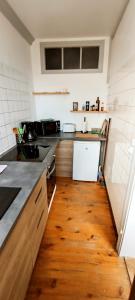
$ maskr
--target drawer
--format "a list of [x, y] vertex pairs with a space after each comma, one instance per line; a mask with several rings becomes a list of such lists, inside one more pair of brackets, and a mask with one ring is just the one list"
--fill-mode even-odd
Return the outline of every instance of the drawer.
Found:
[[48, 212], [47, 196], [47, 192], [45, 188], [43, 188], [41, 193], [40, 194], [36, 203], [36, 205], [34, 205], [33, 212], [34, 213], [30, 213], [29, 229], [29, 233], [33, 234], [33, 233], [35, 229], [35, 225], [37, 222], [42, 209], [45, 208], [46, 208], [47, 212]]
[[2, 299], [11, 300], [9, 299], [16, 300], [24, 300], [25, 295], [27, 290], [31, 275], [32, 274], [33, 266], [31, 254], [31, 248], [27, 245], [26, 244], [24, 249], [23, 247], [23, 256], [20, 252], [20, 256], [17, 258], [19, 259], [18, 264], [12, 271], [12, 274], [11, 279], [13, 275], [13, 279], [14, 277], [13, 285], [10, 285], [12, 288], [10, 292], [9, 297], [7, 297], [7, 282], [10, 283], [8, 282], [10, 281], [6, 281], [6, 287], [5, 285], [6, 291], [6, 298], [4, 298]]
[[40, 204], [41, 198], [42, 200], [42, 198], [44, 194], [46, 198], [46, 176], [47, 175], [43, 174], [31, 195], [28, 200], [25, 210], [25, 214], [27, 215], [27, 218], [29, 222], [29, 224], [31, 223], [33, 216], [34, 216], [37, 209]]
[[[0, 292], [0, 299], [5, 299], [7, 300], [12, 299], [14, 300], [15, 294], [15, 287], [17, 286], [18, 282], [22, 280], [21, 278], [21, 274], [23, 271], [24, 266], [27, 258], [30, 254], [31, 252], [31, 242], [28, 235], [28, 226], [27, 221], [24, 214], [23, 214], [18, 221], [7, 242], [1, 253], [0, 258], [0, 287], [1, 285]], [[32, 271], [32, 257], [29, 257], [29, 261], [31, 261], [29, 265], [29, 277]], [[7, 287], [8, 284], [8, 289]]]
[[45, 228], [46, 223], [47, 221], [48, 213], [48, 209], [47, 202], [43, 205], [41, 205], [40, 210], [39, 210], [35, 220], [34, 221], [33, 233], [32, 238], [32, 245], [33, 261], [33, 265], [34, 265], [36, 260], [40, 245], [43, 235]]

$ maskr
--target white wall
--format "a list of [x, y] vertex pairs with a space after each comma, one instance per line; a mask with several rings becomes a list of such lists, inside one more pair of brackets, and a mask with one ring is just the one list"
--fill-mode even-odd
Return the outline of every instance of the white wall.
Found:
[[[103, 73], [71, 74], [41, 74], [40, 55], [40, 41], [46, 41], [44, 40], [37, 40], [33, 43], [32, 48], [32, 63], [34, 86], [34, 91], [53, 91], [57, 90], [68, 89], [71, 95], [62, 95], [58, 96], [53, 95], [45, 96], [35, 96], [36, 110], [36, 119], [47, 118], [51, 117], [56, 119], [60, 119], [61, 122], [73, 122], [77, 124], [77, 129], [80, 130], [81, 123], [85, 114], [78, 114], [70, 113], [72, 106], [72, 101], [78, 101], [81, 108], [85, 101], [90, 101], [91, 105], [95, 103], [96, 97], [99, 96], [106, 104], [107, 94], [107, 71], [108, 65], [109, 43], [109, 38], [100, 38], [105, 40], [105, 45], [104, 60]], [[89, 123], [89, 128], [94, 127], [100, 127], [105, 117], [105, 114], [87, 115], [87, 119]], [[64, 39], [67, 41], [71, 40], [73, 39]], [[88, 38], [85, 39], [88, 40]]]
[[30, 47], [27, 43], [11, 25], [4, 16], [0, 12], [0, 154], [15, 145], [15, 138], [12, 131], [12, 128], [18, 126], [20, 122], [24, 119], [30, 119], [31, 115], [30, 107], [32, 86], [31, 87], [32, 79], [31, 66]]
[[[120, 255], [122, 256], [133, 257], [134, 259], [135, 255], [135, 246], [134, 237], [135, 219], [135, 175], [134, 177], [134, 181], [133, 186], [131, 190], [130, 199], [130, 204], [127, 219], [126, 223], [123, 229], [123, 233], [120, 240], [119, 241], [119, 247]], [[134, 166], [135, 168], [135, 165]]]
[[130, 180], [131, 167], [133, 162], [135, 135], [135, 20], [134, 16], [135, 8], [135, 0], [130, 0], [129, 4], [115, 36], [112, 42], [111, 55], [110, 78], [108, 108], [110, 112], [110, 116], [112, 119], [110, 132], [105, 171], [105, 177], [115, 219], [118, 232], [119, 233], [123, 226], [128, 205], [128, 198], [127, 191]]

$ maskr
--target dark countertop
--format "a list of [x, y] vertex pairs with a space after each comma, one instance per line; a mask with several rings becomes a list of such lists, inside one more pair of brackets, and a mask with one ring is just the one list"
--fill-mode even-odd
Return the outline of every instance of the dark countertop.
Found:
[[[18, 218], [26, 204], [28, 199], [44, 170], [50, 165], [52, 160], [52, 156], [55, 152], [56, 147], [59, 141], [57, 138], [53, 139], [50, 138], [49, 141], [50, 148], [43, 162], [31, 162], [9, 161], [0, 161], [0, 165], [7, 165], [7, 167], [0, 175], [0, 187], [17, 187], [21, 188], [21, 190], [4, 215], [0, 221], [0, 248], [3, 247], [10, 233]], [[39, 144], [43, 145], [48, 143], [48, 140], [42, 138], [32, 143], [35, 144]], [[10, 154], [10, 151], [14, 151], [15, 147], [14, 147], [7, 152]]]
[[[35, 162], [38, 163], [40, 162], [48, 164], [46, 165], [50, 164], [50, 160], [52, 160], [52, 156], [55, 152], [56, 147], [59, 141], [56, 137], [56, 139], [51, 139], [41, 138], [43, 139], [38, 138], [37, 140], [26, 144], [24, 145], [38, 145], [40, 149], [40, 153], [39, 157], [35, 158], [35, 161], [34, 160], [34, 158], [28, 160], [24, 155], [18, 156], [18, 153], [17, 146], [15, 146], [7, 151], [2, 155], [0, 156], [0, 160], [3, 161], [11, 161], [26, 162], [30, 161], [29, 162], [33, 163], [33, 161]], [[44, 149], [44, 146], [42, 149], [41, 144], [43, 146], [48, 145], [48, 147]], [[21, 144], [20, 147], [23, 147]], [[41, 151], [42, 150], [42, 153]]]
[[63, 140], [67, 140], [82, 141], [106, 141], [106, 137], [103, 137], [105, 136], [99, 134], [98, 137], [99, 135], [99, 139], [98, 139], [94, 137], [94, 133], [93, 136], [93, 138], [83, 138], [85, 137], [81, 138], [77, 138], [76, 135], [75, 131], [74, 133], [65, 133], [61, 131], [61, 132], [54, 134], [49, 135], [45, 137], [40, 137], [40, 139], [51, 139], [53, 141], [54, 139]]
[[22, 210], [27, 202], [28, 199], [43, 172], [46, 168], [46, 164], [44, 163], [40, 163], [18, 162], [5, 162], [1, 161], [0, 164], [1, 165], [7, 164], [7, 168], [0, 174], [0, 186], [3, 187], [19, 187], [22, 189], [21, 190], [4, 215], [0, 221], [0, 248], [3, 246], [9, 234]]

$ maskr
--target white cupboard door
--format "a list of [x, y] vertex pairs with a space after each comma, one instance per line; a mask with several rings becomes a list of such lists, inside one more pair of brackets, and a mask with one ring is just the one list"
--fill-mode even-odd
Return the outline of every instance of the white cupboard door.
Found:
[[74, 180], [91, 181], [97, 181], [98, 171], [99, 160], [100, 150], [100, 142], [90, 141], [86, 142], [82, 141], [75, 141], [74, 144], [73, 163], [73, 178]]

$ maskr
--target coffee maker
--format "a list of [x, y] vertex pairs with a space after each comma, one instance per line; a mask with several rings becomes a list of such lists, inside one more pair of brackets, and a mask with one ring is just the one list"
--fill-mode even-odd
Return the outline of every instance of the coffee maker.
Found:
[[35, 130], [34, 122], [29, 121], [25, 121], [21, 123], [22, 128], [24, 128], [24, 131], [23, 138], [25, 142], [31, 142], [36, 140], [37, 136]]

